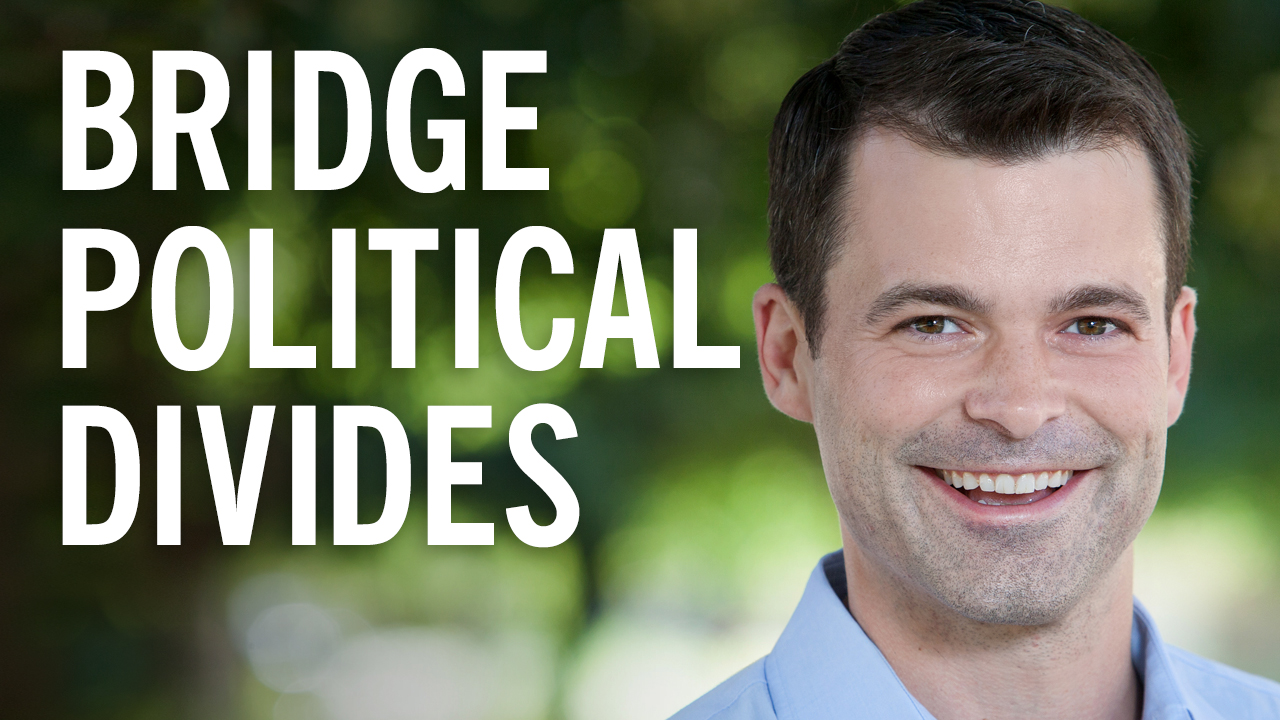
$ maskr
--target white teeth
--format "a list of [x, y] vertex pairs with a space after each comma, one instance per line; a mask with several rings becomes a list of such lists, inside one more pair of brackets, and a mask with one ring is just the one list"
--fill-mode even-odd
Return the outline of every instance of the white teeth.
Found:
[[1010, 473], [999, 473], [995, 475], [952, 470], [938, 470], [938, 474], [949, 485], [957, 489], [966, 490], [980, 489], [984, 491], [1002, 494], [1027, 494], [1050, 488], [1058, 488], [1066, 484], [1075, 472], [1070, 470], [1031, 472], [1014, 475]]

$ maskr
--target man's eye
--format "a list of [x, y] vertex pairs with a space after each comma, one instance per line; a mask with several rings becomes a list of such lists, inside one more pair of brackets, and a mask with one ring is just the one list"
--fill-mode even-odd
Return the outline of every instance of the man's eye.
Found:
[[1097, 336], [1104, 335], [1117, 329], [1117, 326], [1111, 321], [1104, 318], [1092, 317], [1094, 318], [1083, 318], [1074, 322], [1066, 328], [1066, 332], [1091, 336]]
[[918, 332], [926, 334], [942, 334], [957, 333], [961, 331], [958, 325], [950, 318], [943, 316], [933, 316], [915, 319], [909, 325]]

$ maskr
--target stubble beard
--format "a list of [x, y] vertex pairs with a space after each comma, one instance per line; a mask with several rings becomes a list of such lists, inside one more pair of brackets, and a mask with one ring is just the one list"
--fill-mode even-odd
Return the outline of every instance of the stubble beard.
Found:
[[[860, 428], [862, 441], [838, 447], [827, 469], [830, 488], [844, 526], [865, 555], [892, 575], [907, 596], [923, 594], [951, 612], [978, 623], [1040, 627], [1061, 620], [1110, 573], [1153, 509], [1163, 470], [1163, 436], [1149, 435], [1141, 448], [1127, 449], [1117, 436], [1098, 426], [1059, 419], [1047, 424], [1031, 438], [1015, 442], [984, 426], [975, 424], [961, 428], [929, 427], [891, 452], [875, 451], [879, 445]], [[998, 527], [967, 526], [941, 503], [918, 467], [958, 469], [988, 467], [997, 462], [1041, 468], [1094, 468], [1060, 511], [1046, 521]]]

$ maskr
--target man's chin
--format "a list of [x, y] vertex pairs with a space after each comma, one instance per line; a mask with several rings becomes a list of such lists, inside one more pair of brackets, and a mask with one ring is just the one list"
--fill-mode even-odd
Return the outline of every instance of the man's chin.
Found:
[[1046, 531], [1021, 533], [1022, 537], [1012, 542], [1009, 532], [996, 543], [978, 541], [970, 553], [946, 553], [951, 556], [915, 557], [917, 585], [950, 612], [976, 623], [1011, 626], [1046, 626], [1061, 621], [1100, 584], [1105, 584], [1116, 567], [1118, 552], [1112, 543], [1064, 543], [1064, 531], [1070, 532], [1070, 528], [1057, 527]]
[[1039, 588], [1032, 592], [993, 592], [979, 597], [968, 593], [943, 602], [955, 613], [973, 622], [993, 625], [1039, 627], [1054, 624], [1063, 619], [1078, 602], [1080, 593], [1058, 594]]
[[917, 586], [951, 612], [977, 623], [1000, 625], [1040, 626], [1056, 623], [1067, 615], [1085, 595], [1108, 575], [1115, 561], [1108, 545], [1071, 542], [1074, 523], [1007, 527], [999, 530], [990, 529], [978, 536], [969, 535], [969, 543], [960, 542], [943, 552], [912, 558]]

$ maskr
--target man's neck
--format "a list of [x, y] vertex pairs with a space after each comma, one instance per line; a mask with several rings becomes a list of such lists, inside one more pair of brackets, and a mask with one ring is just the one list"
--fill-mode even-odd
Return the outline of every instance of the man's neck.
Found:
[[849, 610], [886, 658], [905, 686], [938, 720], [1005, 719], [1034, 717], [1040, 719], [1136, 720], [1141, 714], [1141, 685], [1131, 660], [1132, 596], [1132, 548], [1125, 552], [1108, 578], [1056, 623], [1035, 627], [981, 623], [962, 617], [866, 558], [846, 534], [844, 554]]

